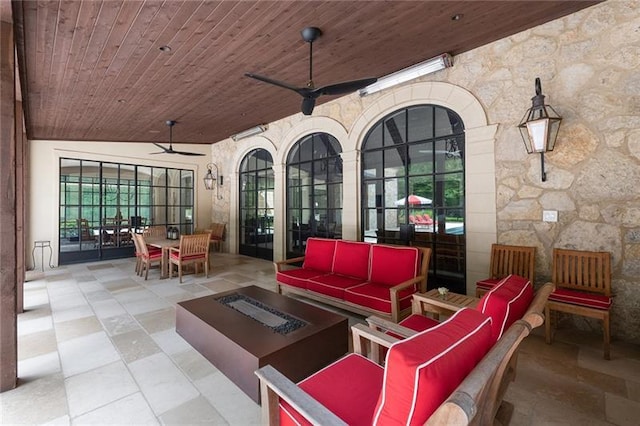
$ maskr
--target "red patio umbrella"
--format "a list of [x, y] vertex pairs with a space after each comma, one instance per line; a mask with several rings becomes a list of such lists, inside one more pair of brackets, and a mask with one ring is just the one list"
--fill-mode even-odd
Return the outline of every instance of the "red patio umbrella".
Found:
[[428, 198], [412, 194], [407, 197], [398, 200], [394, 203], [398, 206], [404, 206], [408, 201], [408, 204], [412, 206], [421, 205], [431, 204], [432, 200]]

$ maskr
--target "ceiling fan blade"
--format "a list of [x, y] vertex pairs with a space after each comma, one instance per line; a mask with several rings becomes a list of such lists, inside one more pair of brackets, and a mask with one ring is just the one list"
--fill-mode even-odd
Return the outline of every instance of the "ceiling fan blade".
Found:
[[164, 151], [162, 152], [156, 152], [150, 153], [151, 155], [160, 154], [165, 154], [166, 152]]
[[183, 155], [192, 156], [203, 156], [206, 154], [199, 153], [187, 152], [183, 151], [179, 151], [173, 150], [172, 153]]
[[159, 144], [154, 142], [153, 144], [162, 149], [165, 153], [169, 151], [168, 149], [163, 146]]
[[349, 81], [330, 85], [319, 88], [314, 91], [327, 95], [337, 95], [351, 93], [376, 82], [378, 78], [367, 78], [364, 79]]
[[249, 73], [245, 73], [245, 76], [261, 81], [267, 83], [280, 87], [295, 91], [300, 93], [301, 88], [296, 87], [291, 85], [287, 83], [276, 80], [263, 76], [257, 74]]
[[303, 114], [306, 115], [311, 115], [315, 105], [316, 101], [316, 97], [307, 97], [303, 98], [301, 109]]

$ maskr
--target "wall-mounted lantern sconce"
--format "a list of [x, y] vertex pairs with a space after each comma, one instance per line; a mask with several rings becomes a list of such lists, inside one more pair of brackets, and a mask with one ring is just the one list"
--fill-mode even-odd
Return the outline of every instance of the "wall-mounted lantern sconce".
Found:
[[553, 150], [554, 148], [560, 124], [562, 119], [552, 107], [544, 103], [545, 96], [541, 94], [541, 86], [540, 79], [536, 77], [535, 82], [536, 95], [532, 99], [532, 107], [527, 111], [518, 127], [528, 153], [541, 153], [541, 161], [542, 181], [546, 181], [546, 175], [544, 165], [544, 153]]
[[[219, 175], [218, 166], [214, 163], [209, 163], [207, 166], [208, 171], [203, 179], [206, 190], [215, 190], [217, 199], [222, 199], [222, 197], [219, 193], [219, 189], [218, 187], [223, 185], [223, 176]], [[213, 171], [215, 168], [215, 172]]]

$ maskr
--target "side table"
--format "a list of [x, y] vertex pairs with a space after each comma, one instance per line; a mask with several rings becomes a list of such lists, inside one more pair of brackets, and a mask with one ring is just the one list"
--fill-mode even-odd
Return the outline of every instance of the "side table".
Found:
[[36, 267], [35, 256], [35, 252], [37, 248], [41, 248], [41, 267], [43, 273], [44, 271], [44, 249], [48, 247], [50, 252], [49, 263], [49, 267], [54, 269], [54, 265], [52, 263], [52, 248], [49, 240], [39, 240], [34, 242], [34, 246], [32, 250], [32, 257], [34, 270]]
[[439, 314], [450, 315], [465, 307], [473, 308], [478, 304], [479, 299], [475, 297], [449, 292], [446, 296], [442, 297], [436, 288], [423, 293], [415, 294], [412, 301], [413, 305], [412, 312], [417, 312], [428, 313], [432, 315], [434, 319], [439, 320]]

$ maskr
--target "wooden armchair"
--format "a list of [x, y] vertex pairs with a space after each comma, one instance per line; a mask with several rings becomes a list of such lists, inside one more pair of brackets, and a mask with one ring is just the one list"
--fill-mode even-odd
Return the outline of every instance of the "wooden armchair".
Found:
[[221, 251], [222, 243], [225, 238], [225, 223], [211, 223], [210, 229], [211, 231], [211, 236], [210, 243], [217, 251]]
[[196, 275], [198, 272], [198, 265], [202, 263], [207, 279], [209, 268], [209, 247], [210, 233], [201, 233], [203, 234], [185, 235], [180, 236], [180, 243], [178, 248], [173, 247], [169, 248], [169, 277], [172, 278], [173, 269], [173, 265], [177, 266], [180, 284], [182, 281], [182, 274], [184, 265], [194, 264]]
[[490, 267], [490, 274], [489, 278], [476, 282], [476, 297], [480, 297], [492, 288], [501, 279], [511, 274], [522, 276], [534, 283], [535, 263], [535, 247], [496, 244], [492, 244], [491, 250]]
[[[270, 365], [255, 371], [261, 382], [263, 424], [276, 425], [281, 424], [281, 415], [319, 425], [372, 424], [393, 420], [404, 423], [415, 422], [430, 425], [447, 425], [492, 424], [500, 407], [509, 405], [502, 398], [514, 373], [512, 359], [523, 339], [544, 321], [543, 309], [548, 295], [552, 289], [551, 283], [539, 289], [534, 300], [522, 318], [514, 323], [490, 349], [475, 331], [483, 329], [490, 320], [475, 310], [464, 308], [437, 329], [417, 333], [407, 330], [412, 337], [404, 340], [359, 324], [352, 327], [355, 354], [348, 355], [299, 383], [294, 384]], [[390, 349], [385, 368], [365, 359], [367, 342], [372, 342]], [[473, 328], [473, 332], [456, 330], [459, 326]], [[437, 374], [422, 373], [429, 368], [437, 369]], [[421, 357], [423, 352], [428, 352], [426, 362], [415, 357]], [[449, 382], [449, 374], [453, 374], [454, 385]], [[403, 395], [395, 401], [390, 401], [399, 394]], [[456, 327], [448, 327], [455, 319]], [[401, 362], [405, 359], [412, 364], [406, 365]], [[474, 321], [484, 321], [476, 327]], [[414, 381], [421, 383], [413, 389]], [[469, 355], [475, 358], [467, 363]], [[474, 352], [473, 347], [485, 355]]]
[[161, 250], [150, 251], [147, 246], [142, 234], [131, 233], [132, 237], [136, 243], [137, 257], [137, 272], [141, 277], [144, 272], [145, 281], [146, 279], [147, 281], [149, 268], [156, 262], [160, 267], [162, 263], [162, 254]]
[[557, 289], [550, 296], [545, 309], [546, 323], [545, 329], [546, 341], [549, 345], [552, 341], [552, 325], [551, 312], [556, 311], [598, 319], [603, 321], [604, 346], [604, 359], [610, 359], [610, 309], [612, 304], [611, 289], [611, 256], [609, 252], [601, 252], [581, 251], [555, 248], [553, 252], [553, 259], [552, 280]]
[[165, 226], [159, 225], [155, 225], [157, 226], [151, 226], [147, 227], [143, 230], [143, 234], [144, 236], [153, 237], [166, 237], [167, 233], [167, 230]]

